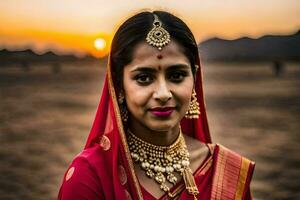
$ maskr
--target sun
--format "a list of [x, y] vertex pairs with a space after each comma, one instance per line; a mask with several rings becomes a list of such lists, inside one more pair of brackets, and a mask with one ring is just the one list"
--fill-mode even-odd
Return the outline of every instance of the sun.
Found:
[[103, 50], [106, 46], [106, 40], [102, 38], [98, 38], [96, 39], [95, 39], [94, 43], [94, 47], [98, 50]]

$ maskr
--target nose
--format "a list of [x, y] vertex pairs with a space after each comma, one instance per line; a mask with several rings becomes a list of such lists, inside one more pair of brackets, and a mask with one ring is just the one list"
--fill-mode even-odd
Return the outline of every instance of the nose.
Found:
[[153, 95], [155, 99], [160, 101], [162, 102], [166, 102], [172, 98], [172, 94], [166, 82], [166, 81], [161, 80], [163, 81], [159, 81], [158, 85], [156, 89], [156, 90]]

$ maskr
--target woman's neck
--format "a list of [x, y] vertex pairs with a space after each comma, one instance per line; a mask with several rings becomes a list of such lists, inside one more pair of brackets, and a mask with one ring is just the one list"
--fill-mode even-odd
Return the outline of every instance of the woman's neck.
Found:
[[160, 131], [152, 130], [139, 123], [135, 122], [129, 122], [129, 130], [135, 135], [139, 138], [147, 142], [155, 145], [164, 146], [169, 146], [175, 142], [178, 137], [180, 130], [178, 125], [166, 131]]

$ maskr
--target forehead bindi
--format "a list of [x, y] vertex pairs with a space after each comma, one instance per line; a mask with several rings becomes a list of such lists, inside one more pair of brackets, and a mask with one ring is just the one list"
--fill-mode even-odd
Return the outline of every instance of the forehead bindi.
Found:
[[161, 54], [157, 54], [156, 58], [157, 56], [157, 60], [158, 58], [159, 60], [163, 58], [163, 55]]

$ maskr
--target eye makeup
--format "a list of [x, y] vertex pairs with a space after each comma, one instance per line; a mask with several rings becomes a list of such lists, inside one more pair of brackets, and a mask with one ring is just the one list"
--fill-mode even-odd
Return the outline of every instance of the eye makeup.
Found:
[[[153, 82], [160, 70], [153, 67], [143, 66], [139, 66], [131, 70], [131, 76], [133, 80], [137, 81], [138, 84], [143, 85], [147, 85]], [[175, 65], [168, 66], [163, 73], [165, 73], [166, 78], [171, 81], [175, 83], [179, 83], [183, 81], [185, 77], [190, 76], [192, 72], [191, 73], [191, 69], [190, 65], [184, 64], [173, 64]]]

